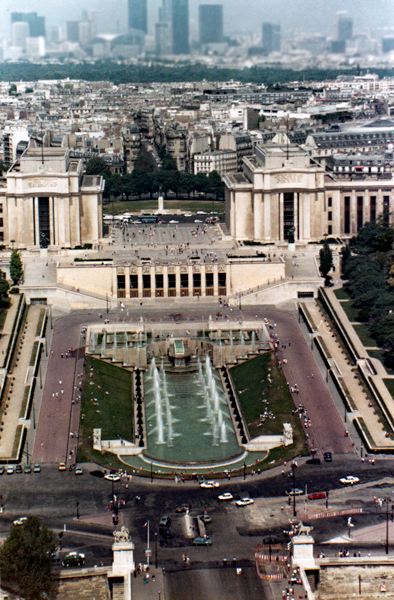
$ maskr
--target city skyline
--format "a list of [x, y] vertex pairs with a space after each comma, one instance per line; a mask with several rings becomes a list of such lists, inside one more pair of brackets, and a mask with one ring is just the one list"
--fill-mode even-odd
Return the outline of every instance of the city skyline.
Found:
[[[263, 21], [279, 23], [283, 35], [297, 30], [322, 33], [327, 36], [336, 37], [337, 31], [338, 12], [346, 11], [346, 16], [354, 21], [353, 34], [372, 28], [387, 28], [394, 27], [394, 0], [330, 0], [329, 5], [311, 0], [293, 0], [289, 2], [282, 0], [272, 1], [246, 0], [241, 11], [236, 0], [223, 0], [224, 34], [238, 31], [242, 31], [260, 34]], [[81, 18], [83, 9], [92, 9], [97, 11], [98, 32], [107, 33], [125, 32], [128, 22], [128, 0], [68, 0], [67, 19], [60, 10], [58, 0], [49, 0], [45, 3], [41, 0], [20, 0], [17, 8], [18, 12], [35, 12], [45, 17], [47, 27], [60, 26], [64, 28], [66, 20], [77, 20]], [[2, 5], [4, 17], [0, 26], [0, 35], [11, 36], [11, 13], [15, 11], [15, 3], [11, 0], [3, 0]], [[153, 36], [155, 24], [159, 21], [159, 9], [162, 0], [148, 0], [148, 33]], [[218, 4], [217, 0], [189, 0], [189, 20], [198, 23], [198, 6], [202, 4]]]

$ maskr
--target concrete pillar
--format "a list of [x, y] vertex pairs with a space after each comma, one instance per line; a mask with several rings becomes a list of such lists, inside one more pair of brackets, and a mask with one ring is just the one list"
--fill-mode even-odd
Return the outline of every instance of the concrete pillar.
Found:
[[153, 266], [151, 266], [150, 277], [151, 275], [151, 296], [153, 299], [156, 295], [156, 286], [155, 271], [155, 267]]
[[214, 296], [218, 296], [219, 295], [218, 284], [218, 266], [219, 265], [215, 264], [213, 266], [213, 273], [214, 291]]
[[125, 274], [125, 298], [130, 298], [130, 265], [126, 266], [124, 270]]
[[281, 191], [279, 194], [279, 240], [282, 241], [284, 240], [284, 195]]
[[257, 241], [264, 240], [264, 207], [262, 199], [262, 193], [255, 193], [253, 197], [254, 207], [254, 239]]
[[201, 265], [201, 296], [205, 297], [206, 295], [206, 276], [205, 265]]
[[34, 197], [34, 205], [35, 221], [36, 225], [35, 230], [35, 237], [34, 244], [39, 246], [40, 242], [39, 235], [39, 218], [38, 201], [38, 197]]
[[143, 288], [142, 267], [140, 266], [137, 267], [138, 279], [138, 297], [141, 298], [143, 297]]
[[165, 266], [163, 268], [163, 279], [164, 297], [167, 298], [168, 298], [168, 268], [169, 267]]
[[263, 210], [264, 228], [264, 241], [271, 241], [271, 193], [265, 193], [263, 197], [263, 202], [264, 206]]
[[178, 265], [175, 266], [176, 285], [176, 297], [180, 297], [181, 296], [180, 277], [180, 266]]
[[193, 270], [192, 265], [189, 265], [188, 268], [188, 288], [189, 296], [192, 297], [193, 297]]

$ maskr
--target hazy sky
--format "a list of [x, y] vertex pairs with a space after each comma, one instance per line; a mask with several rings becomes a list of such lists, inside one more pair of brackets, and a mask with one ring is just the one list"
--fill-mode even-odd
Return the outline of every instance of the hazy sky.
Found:
[[[368, 27], [394, 27], [394, 0], [189, 0], [190, 18], [197, 20], [197, 8], [199, 4], [224, 4], [225, 32], [245, 30], [260, 32], [263, 20], [281, 23], [283, 33], [297, 29], [313, 32], [319, 32], [335, 36], [336, 30], [337, 11], [347, 11], [347, 15], [354, 19], [354, 33]], [[46, 17], [46, 25], [63, 25], [65, 21], [80, 18], [83, 8], [98, 10], [98, 19], [99, 31], [111, 32], [124, 31], [127, 24], [127, 0], [17, 0], [0, 0], [0, 6], [2, 10], [2, 18], [0, 22], [0, 34], [10, 34], [10, 12], [29, 12], [34, 11]], [[161, 0], [148, 0], [149, 28], [153, 33], [153, 26], [156, 21]]]

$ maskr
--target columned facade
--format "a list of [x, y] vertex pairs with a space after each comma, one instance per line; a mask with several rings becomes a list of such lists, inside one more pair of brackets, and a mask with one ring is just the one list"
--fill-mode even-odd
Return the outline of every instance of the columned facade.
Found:
[[262, 243], [276, 242], [285, 243], [294, 238], [295, 242], [306, 243], [323, 239], [325, 235], [344, 238], [354, 236], [366, 222], [375, 221], [381, 216], [387, 224], [394, 224], [394, 180], [391, 174], [386, 173], [384, 179], [377, 176], [349, 177], [328, 174], [322, 166], [311, 160], [308, 154], [298, 147], [286, 143], [286, 136], [277, 136], [271, 145], [256, 146], [255, 157], [244, 159], [244, 173], [227, 174], [224, 178], [226, 205], [226, 222], [233, 237], [238, 241], [249, 240]]
[[42, 149], [28, 148], [20, 159], [6, 175], [6, 182], [0, 189], [0, 241], [6, 244], [12, 243], [13, 247], [51, 247], [55, 248], [70, 247], [87, 243], [96, 244], [102, 237], [102, 195], [104, 186], [102, 176], [82, 176], [82, 161], [70, 160], [67, 148], [46, 148]]

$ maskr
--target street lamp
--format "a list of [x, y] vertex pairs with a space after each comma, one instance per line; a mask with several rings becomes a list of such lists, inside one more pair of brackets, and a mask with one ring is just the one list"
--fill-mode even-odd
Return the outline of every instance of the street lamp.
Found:
[[292, 473], [293, 495], [293, 516], [295, 517], [297, 516], [296, 505], [295, 483], [295, 471], [297, 467], [297, 465], [293, 462], [291, 466]]
[[76, 518], [79, 519], [79, 503], [77, 500], [76, 505]]

